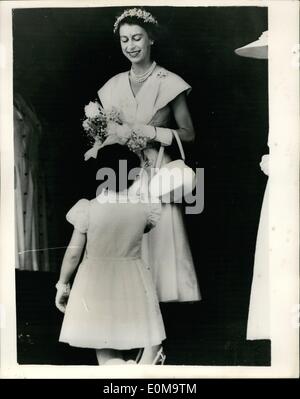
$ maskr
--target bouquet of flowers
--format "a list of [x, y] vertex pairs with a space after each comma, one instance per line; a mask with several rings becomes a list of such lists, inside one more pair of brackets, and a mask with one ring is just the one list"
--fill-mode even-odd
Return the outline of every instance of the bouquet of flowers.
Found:
[[85, 132], [91, 144], [95, 142], [102, 144], [108, 136], [107, 127], [109, 122], [121, 123], [119, 112], [114, 107], [109, 111], [105, 111], [97, 101], [91, 102], [84, 107], [86, 119], [84, 119], [82, 125]]
[[85, 160], [87, 160], [91, 157], [97, 158], [98, 150], [106, 145], [109, 145], [117, 143], [127, 145], [130, 150], [134, 152], [139, 153], [146, 148], [147, 142], [146, 137], [139, 136], [133, 129], [129, 137], [125, 137], [123, 138], [114, 133], [114, 126], [122, 126], [122, 121], [121, 114], [115, 107], [110, 110], [104, 110], [96, 100], [95, 102], [90, 102], [84, 109], [86, 118], [82, 121], [82, 126], [92, 148], [85, 153]]

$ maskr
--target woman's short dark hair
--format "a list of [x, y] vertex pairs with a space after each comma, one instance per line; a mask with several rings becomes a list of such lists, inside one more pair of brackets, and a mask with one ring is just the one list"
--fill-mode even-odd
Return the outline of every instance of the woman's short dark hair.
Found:
[[[113, 145], [109, 145], [99, 150], [96, 161], [97, 181], [98, 185], [105, 182], [107, 188], [117, 192], [128, 189], [134, 183], [134, 176], [128, 177], [129, 172], [135, 170], [137, 173], [140, 169], [141, 162], [139, 156], [135, 153], [129, 150], [127, 146], [123, 145], [115, 144]], [[109, 170], [109, 175], [105, 172]], [[111, 176], [113, 179], [109, 180]]]

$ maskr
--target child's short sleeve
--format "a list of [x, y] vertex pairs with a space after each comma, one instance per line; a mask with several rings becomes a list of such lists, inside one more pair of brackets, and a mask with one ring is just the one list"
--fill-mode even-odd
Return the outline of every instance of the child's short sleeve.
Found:
[[147, 229], [148, 231], [153, 228], [155, 227], [159, 220], [161, 215], [161, 202], [152, 202], [150, 203], [149, 204], [149, 211], [147, 219]]
[[90, 204], [89, 200], [85, 199], [81, 199], [72, 207], [66, 215], [66, 218], [69, 223], [73, 224], [75, 229], [76, 229], [82, 233], [86, 233], [88, 229], [89, 215], [89, 208]]

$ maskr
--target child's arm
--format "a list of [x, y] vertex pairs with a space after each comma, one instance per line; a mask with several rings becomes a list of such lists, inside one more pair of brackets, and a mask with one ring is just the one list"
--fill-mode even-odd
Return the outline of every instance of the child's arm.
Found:
[[82, 233], [76, 229], [74, 229], [71, 239], [64, 256], [61, 269], [59, 280], [56, 286], [57, 290], [56, 301], [55, 299], [56, 305], [60, 311], [64, 312], [66, 305], [66, 300], [69, 294], [69, 281], [75, 270], [78, 265], [84, 246], [86, 242], [86, 234]]
[[82, 233], [76, 229], [74, 229], [71, 239], [64, 256], [61, 269], [59, 281], [60, 283], [64, 284], [68, 283], [78, 264], [86, 241], [86, 234]]

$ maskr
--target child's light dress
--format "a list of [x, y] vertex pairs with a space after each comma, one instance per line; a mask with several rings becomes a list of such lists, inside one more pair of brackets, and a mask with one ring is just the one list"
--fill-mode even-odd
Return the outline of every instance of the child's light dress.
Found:
[[66, 217], [80, 232], [87, 234], [87, 242], [84, 257], [79, 267], [72, 287], [65, 314], [59, 340], [68, 343], [73, 346], [99, 349], [103, 348], [128, 349], [143, 347], [159, 344], [166, 338], [163, 322], [149, 267], [141, 260], [141, 244], [145, 228], [153, 228], [160, 217], [160, 204], [143, 203], [138, 198], [134, 198], [135, 204], [122, 194], [117, 194], [117, 201], [114, 193], [106, 191], [93, 200], [82, 199], [75, 204], [68, 213]]

